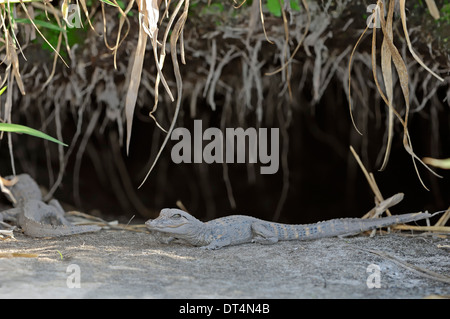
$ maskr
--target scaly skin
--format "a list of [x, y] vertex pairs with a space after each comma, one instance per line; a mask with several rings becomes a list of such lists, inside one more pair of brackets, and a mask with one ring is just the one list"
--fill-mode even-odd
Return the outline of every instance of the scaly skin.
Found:
[[269, 222], [248, 216], [240, 215], [234, 215], [220, 218], [204, 223], [187, 213], [178, 209], [162, 209], [158, 218], [145, 222], [147, 228], [156, 236], [159, 241], [166, 243], [177, 240], [207, 249], [217, 249], [228, 246], [254, 242], [265, 244], [273, 244], [279, 241], [290, 240], [305, 240], [339, 236], [347, 236], [382, 227], [419, 220], [431, 217], [430, 213], [415, 213], [372, 219], [362, 219], [354, 218], [334, 219], [313, 224], [299, 225], [293, 225]]
[[[64, 216], [65, 213], [57, 200], [51, 200], [48, 205], [42, 201], [42, 194], [36, 182], [27, 174], [18, 175], [18, 181], [12, 186], [9, 189], [14, 197], [15, 201], [7, 195], [8, 199], [14, 204], [14, 208], [0, 212], [0, 219], [5, 219], [15, 221], [23, 230], [25, 234], [34, 237], [53, 237], [70, 235], [100, 230], [102, 227], [94, 226], [76, 226], [71, 224]], [[13, 177], [7, 177], [8, 180]]]

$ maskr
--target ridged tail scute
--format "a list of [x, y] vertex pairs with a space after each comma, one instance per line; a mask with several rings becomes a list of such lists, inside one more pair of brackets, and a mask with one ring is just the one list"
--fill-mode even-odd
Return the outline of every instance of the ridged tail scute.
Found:
[[393, 225], [398, 224], [402, 224], [425, 219], [430, 218], [433, 214], [427, 213], [418, 212], [420, 213], [412, 213], [399, 215], [395, 215], [381, 218], [377, 218], [361, 220], [359, 221], [363, 221], [364, 225], [363, 229], [360, 231], [365, 231], [374, 229]]
[[407, 223], [421, 220], [432, 217], [432, 215], [428, 213], [411, 213], [409, 214], [405, 214], [385, 217], [381, 218], [365, 219], [352, 218], [334, 219], [313, 224], [301, 225], [288, 225], [276, 224], [272, 226], [277, 228], [278, 236], [280, 240], [305, 240], [329, 237], [354, 235], [362, 232], [393, 225]]

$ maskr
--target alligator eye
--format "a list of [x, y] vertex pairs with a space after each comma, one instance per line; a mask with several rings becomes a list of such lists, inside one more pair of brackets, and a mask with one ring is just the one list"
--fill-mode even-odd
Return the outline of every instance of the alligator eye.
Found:
[[171, 218], [176, 219], [180, 219], [181, 218], [181, 214], [174, 214], [174, 216], [173, 214]]

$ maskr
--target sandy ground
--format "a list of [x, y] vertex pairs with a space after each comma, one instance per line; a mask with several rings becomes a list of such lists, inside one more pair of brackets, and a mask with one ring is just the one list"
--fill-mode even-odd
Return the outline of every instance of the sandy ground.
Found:
[[38, 256], [27, 258], [22, 257], [0, 258], [0, 298], [277, 298], [422, 298], [435, 295], [443, 296], [450, 295], [450, 240], [446, 239], [400, 234], [377, 235], [372, 238], [365, 236], [346, 238], [333, 238], [302, 242], [283, 242], [270, 246], [255, 244], [248, 244], [209, 251], [179, 244], [165, 245], [156, 243], [149, 234], [112, 230], [103, 230], [99, 232], [60, 238], [35, 239], [17, 233], [14, 240], [0, 241], [0, 255], [5, 256], [9, 253], [37, 254]]

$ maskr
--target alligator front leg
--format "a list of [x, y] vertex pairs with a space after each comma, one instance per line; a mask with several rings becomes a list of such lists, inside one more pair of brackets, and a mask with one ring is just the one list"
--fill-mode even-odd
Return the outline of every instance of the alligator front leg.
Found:
[[175, 239], [174, 237], [164, 233], [156, 231], [150, 231], [151, 235], [155, 238], [155, 240], [159, 242], [159, 243], [168, 244], [174, 241]]
[[229, 238], [221, 237], [222, 238], [215, 239], [210, 243], [208, 245], [202, 246], [199, 248], [210, 250], [214, 250], [218, 249], [231, 245], [231, 241]]
[[278, 237], [269, 223], [265, 222], [254, 222], [251, 227], [253, 236], [252, 238], [253, 242], [256, 242], [262, 244], [274, 244], [278, 242]]

